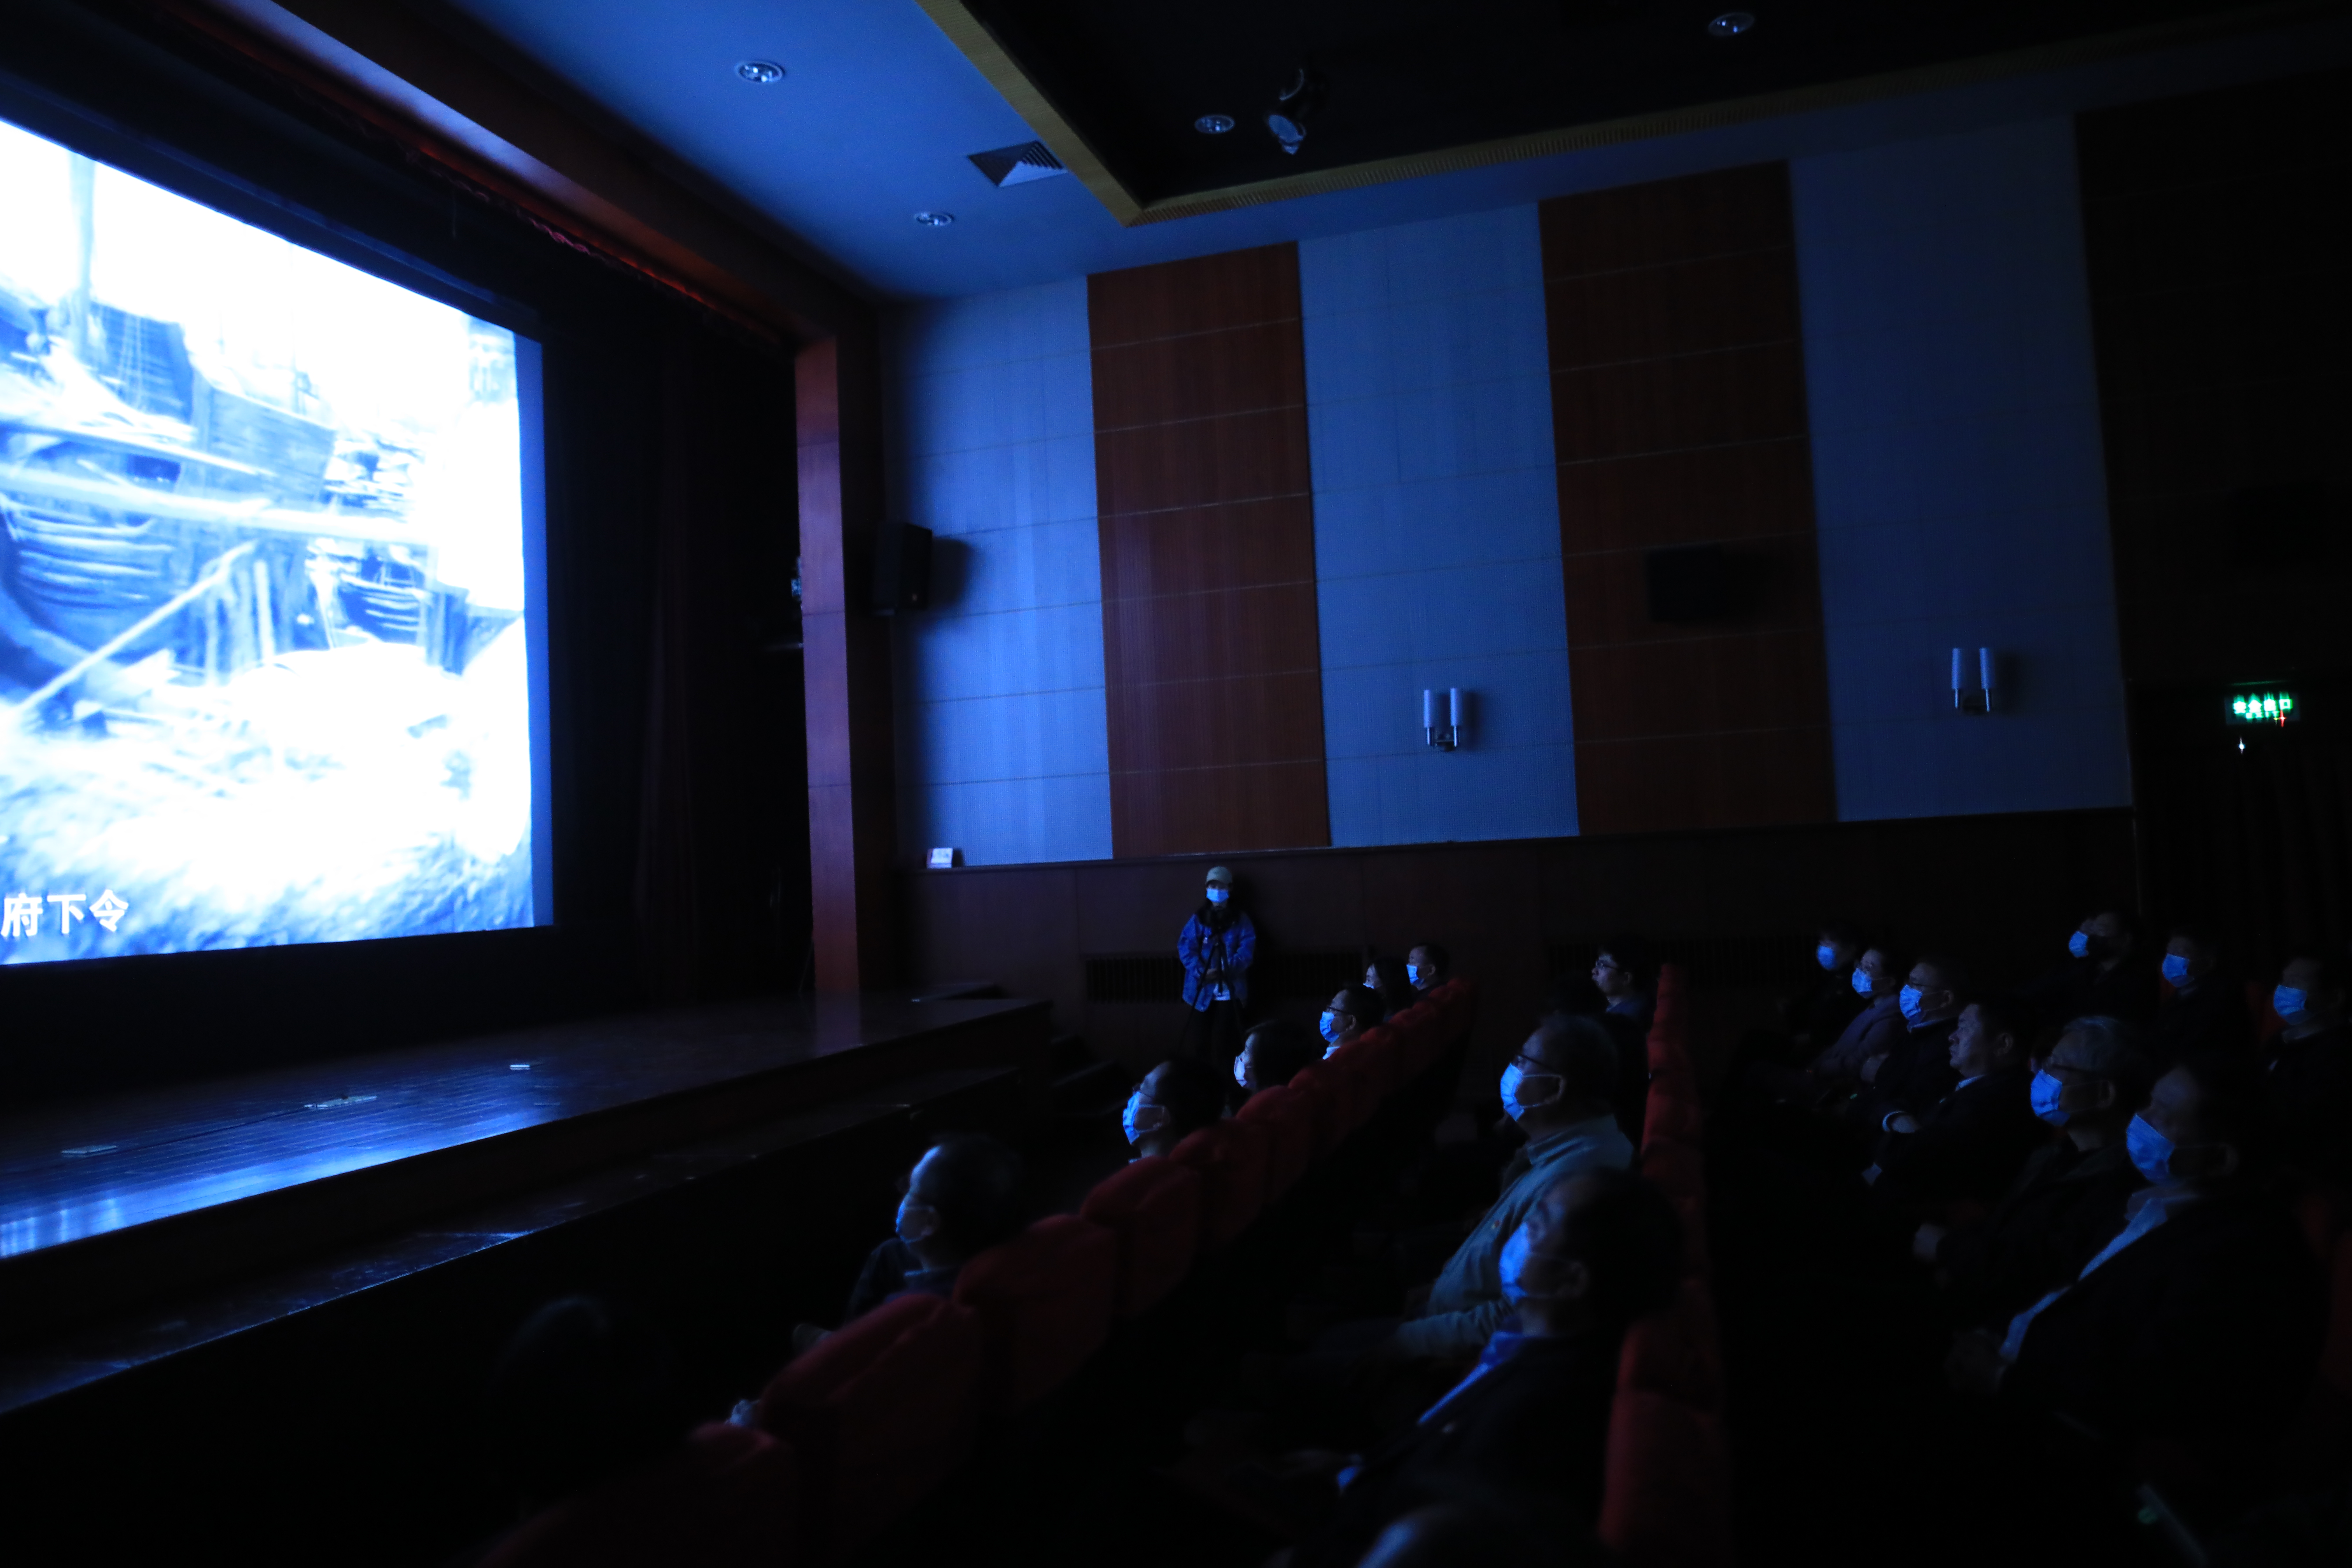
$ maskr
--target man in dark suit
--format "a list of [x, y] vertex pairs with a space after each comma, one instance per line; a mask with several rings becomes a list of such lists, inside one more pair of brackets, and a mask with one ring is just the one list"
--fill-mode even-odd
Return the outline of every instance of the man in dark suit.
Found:
[[2179, 924], [2171, 931], [2162, 960], [2162, 974], [2173, 994], [2159, 1005], [2147, 1037], [2147, 1054], [2160, 1071], [2191, 1054], [2245, 1054], [2253, 1045], [2252, 1025], [2241, 987], [2221, 966], [2221, 951], [2218, 936], [2200, 925]]
[[1550, 1187], [1506, 1248], [1505, 1289], [1517, 1303], [1517, 1331], [1495, 1333], [1476, 1366], [1406, 1434], [1346, 1473], [1333, 1519], [1292, 1551], [1293, 1568], [1328, 1568], [1355, 1563], [1391, 1522], [1468, 1481], [1509, 1496], [1547, 1499], [1577, 1524], [1589, 1529], [1597, 1516], [1619, 1342], [1630, 1320], [1667, 1301], [1681, 1272], [1681, 1222], [1665, 1198], [1640, 1176], [1620, 1170], [1575, 1175]]
[[1961, 1202], [1990, 1205], [2007, 1191], [2025, 1160], [2050, 1136], [2032, 1110], [2028, 1070], [2018, 1026], [2001, 1004], [1981, 999], [1964, 1007], [1950, 1033], [1946, 1060], [1956, 1081], [1950, 1091], [1923, 1113], [1900, 1109], [1885, 1115], [1875, 1166], [1867, 1172], [1880, 1212], [1906, 1216], [1910, 1225]]
[[2104, 1436], [2124, 1456], [2158, 1455], [2179, 1481], [2176, 1498], [2194, 1497], [2219, 1510], [2241, 1500], [2259, 1480], [2289, 1416], [2307, 1393], [2321, 1343], [2326, 1301], [2318, 1269], [2291, 1215], [2260, 1179], [2265, 1151], [2261, 1087], [2244, 1063], [2200, 1057], [2167, 1072], [2126, 1132], [2126, 1145], [2148, 1185], [2128, 1202], [2125, 1225], [2070, 1282], [2015, 1316], [2003, 1335], [1963, 1335], [1948, 1366], [1957, 1387], [1993, 1394], [2018, 1417], [2059, 1412]]
[[2154, 1074], [2134, 1044], [2129, 1026], [2105, 1018], [2078, 1019], [2056, 1043], [2028, 1090], [2036, 1118], [2060, 1129], [2063, 1136], [2029, 1157], [2008, 1193], [1981, 1222], [1950, 1226], [1933, 1223], [1919, 1226], [1912, 1243], [1914, 1257], [1933, 1267], [1957, 1327], [2007, 1321], [2049, 1290], [2069, 1281], [2122, 1226], [2124, 1203], [2146, 1183], [2128, 1156], [2125, 1128], [2146, 1100]]
[[1874, 1143], [1890, 1114], [1903, 1110], [1917, 1116], [1932, 1109], [1958, 1082], [1949, 1064], [1949, 1042], [1954, 1024], [1967, 998], [1968, 976], [1957, 961], [1945, 955], [1922, 956], [1911, 966], [1897, 1000], [1906, 1027], [1885, 1054], [1863, 1064], [1861, 1090], [1844, 1110], [1848, 1126], [1867, 1143]]

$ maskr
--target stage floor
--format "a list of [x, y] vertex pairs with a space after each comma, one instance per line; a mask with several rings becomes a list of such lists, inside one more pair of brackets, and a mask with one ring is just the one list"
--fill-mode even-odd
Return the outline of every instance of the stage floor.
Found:
[[0, 1121], [0, 1332], [81, 1314], [138, 1290], [142, 1265], [188, 1282], [455, 1203], [468, 1202], [888, 1081], [893, 1076], [1017, 1058], [1044, 1045], [1043, 1003], [1013, 1000], [925, 1000], [855, 996], [784, 999], [578, 1023], [34, 1110]]

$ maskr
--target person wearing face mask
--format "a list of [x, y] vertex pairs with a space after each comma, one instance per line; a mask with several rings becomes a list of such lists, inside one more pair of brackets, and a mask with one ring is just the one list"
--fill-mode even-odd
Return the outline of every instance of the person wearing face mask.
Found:
[[1220, 1079], [1229, 1072], [1242, 1042], [1241, 1016], [1248, 1000], [1248, 973], [1254, 961], [1255, 939], [1254, 922], [1234, 900], [1235, 879], [1229, 868], [1218, 865], [1206, 873], [1203, 902], [1188, 920], [1179, 939], [1179, 956], [1185, 973], [1181, 995], [1189, 1010], [1182, 1048], [1210, 1065]]
[[1961, 1202], [1990, 1205], [2009, 1189], [2027, 1158], [2048, 1139], [2048, 1127], [2036, 1116], [2030, 1095], [2031, 1078], [2014, 1011], [2006, 1004], [1982, 999], [1964, 1006], [1950, 1031], [1947, 1060], [1956, 1082], [1952, 1090], [1924, 1113], [1897, 1110], [1885, 1117], [1872, 1194], [1882, 1209], [1918, 1218]]
[[2110, 907], [2087, 917], [2067, 939], [2067, 958], [2020, 994], [2043, 1026], [2055, 1026], [2084, 1016], [2114, 1016], [2143, 1026], [2152, 1019], [2158, 1004], [2158, 964], [2142, 952], [2134, 918], [2121, 907]]
[[2346, 1027], [2347, 988], [2341, 963], [2326, 958], [2305, 955], [2284, 965], [2271, 1004], [2286, 1026], [2274, 1039], [2263, 1076], [2269, 1108], [2282, 1132], [2284, 1159], [2297, 1175], [2339, 1184], [2352, 1181], [2352, 1039]]
[[1450, 960], [1445, 949], [1437, 943], [1424, 942], [1412, 947], [1407, 954], [1406, 973], [1408, 983], [1417, 995], [1424, 994], [1446, 983], [1451, 977]]
[[1276, 1020], [1256, 1026], [1249, 1034], [1234, 1066], [1234, 1080], [1243, 1100], [1288, 1083], [1297, 1071], [1323, 1056], [1323, 1042], [1292, 1021]]
[[1411, 1006], [1417, 998], [1408, 978], [1406, 961], [1382, 957], [1368, 963], [1362, 984], [1378, 997], [1382, 1010], [1379, 1021], [1384, 1021]]
[[1467, 1479], [1507, 1499], [1543, 1500], [1567, 1528], [1590, 1530], [1597, 1518], [1620, 1343], [1632, 1319], [1667, 1302], [1682, 1272], [1682, 1226], [1672, 1205], [1650, 1183], [1625, 1170], [1601, 1170], [1548, 1182], [1508, 1240], [1503, 1278], [1515, 1314], [1489, 1338], [1471, 1372], [1387, 1446], [1342, 1472], [1344, 1482], [1330, 1522], [1293, 1549], [1291, 1568], [1335, 1568], [1357, 1563], [1388, 1525]]
[[1770, 1063], [1761, 1063], [1748, 1074], [1752, 1084], [1767, 1097], [1790, 1105], [1811, 1106], [1829, 1097], [1852, 1093], [1861, 1085], [1864, 1064], [1890, 1053], [1907, 1027], [1898, 998], [1906, 967], [1902, 957], [1885, 942], [1875, 942], [1861, 950], [1845, 982], [1862, 1006], [1841, 1032], [1801, 1069], [1790, 1070]]
[[2245, 1054], [2253, 1047], [2252, 1024], [2241, 986], [2221, 968], [2221, 945], [2217, 936], [2202, 926], [2181, 924], [2171, 929], [2161, 962], [2161, 975], [2171, 989], [2170, 996], [2160, 1003], [2148, 1033], [2148, 1056], [2161, 1068], [2192, 1054]]
[[1226, 1079], [1197, 1058], [1179, 1057], [1161, 1062], [1146, 1074], [1122, 1109], [1121, 1130], [1130, 1148], [1130, 1160], [1167, 1155], [1188, 1135], [1222, 1119]]
[[2198, 1500], [2217, 1512], [2242, 1504], [2244, 1490], [2263, 1479], [2281, 1432], [2305, 1395], [2318, 1359], [2326, 1307], [2320, 1271], [2288, 1210], [2262, 1178], [2268, 1148], [2259, 1076], [2242, 1060], [2200, 1057], [2174, 1068], [2157, 1081], [2147, 1105], [2126, 1125], [2126, 1148], [2148, 1184], [2127, 1200], [2123, 1225], [2067, 1283], [2015, 1315], [2004, 1329], [1958, 1339], [1946, 1370], [1960, 1391], [1993, 1394], [2020, 1415], [2063, 1410], [2125, 1454], [2154, 1442], [2185, 1456], [2201, 1475]]
[[1378, 994], [1364, 986], [1348, 986], [1335, 994], [1319, 1016], [1318, 1029], [1324, 1044], [1323, 1056], [1328, 1058], [1357, 1039], [1366, 1030], [1380, 1023], [1381, 1005]]
[[1853, 984], [1853, 973], [1870, 945], [1855, 927], [1841, 922], [1826, 922], [1818, 934], [1813, 952], [1812, 974], [1805, 989], [1782, 1004], [1782, 1016], [1793, 1058], [1785, 1059], [1806, 1061], [1839, 1039], [1856, 1016], [1864, 1010], [1869, 1001]]
[[1915, 961], [1895, 997], [1905, 1027], [1884, 1056], [1864, 1060], [1858, 1074], [1863, 1089], [1845, 1109], [1848, 1126], [1873, 1142], [1894, 1112], [1924, 1115], [1958, 1083], [1948, 1055], [1952, 1027], [1968, 995], [1967, 972], [1951, 957], [1930, 954]]
[[2126, 1128], [2147, 1098], [2156, 1073], [2134, 1045], [2132, 1026], [2116, 1020], [2093, 1017], [2076, 1020], [2058, 1040], [2032, 1082], [2028, 1095], [2034, 1115], [2063, 1134], [2029, 1158], [2008, 1192], [1981, 1222], [1967, 1226], [1921, 1225], [1913, 1239], [1914, 1257], [1933, 1267], [1955, 1320], [1963, 1324], [2003, 1322], [2047, 1292], [2073, 1279], [2122, 1224], [2124, 1205], [2145, 1184], [2125, 1144]]
[[1501, 1251], [1528, 1212], [1549, 1187], [1566, 1176], [1597, 1169], [1623, 1170], [1632, 1163], [1633, 1146], [1617, 1124], [1612, 1102], [1618, 1074], [1617, 1042], [1591, 1016], [1553, 1016], [1542, 1023], [1507, 1063], [1499, 1086], [1503, 1107], [1528, 1139], [1501, 1172], [1501, 1194], [1442, 1269], [1416, 1314], [1398, 1325], [1393, 1337], [1394, 1351], [1406, 1356], [1437, 1359], [1475, 1355], [1506, 1311], [1499, 1275]]
[[[942, 1139], [925, 1152], [908, 1175], [892, 1237], [875, 1248], [852, 1291], [842, 1321], [845, 1322], [903, 1293], [950, 1295], [961, 1266], [972, 1257], [1020, 1229], [1023, 1167], [1019, 1154], [996, 1139], [978, 1134], [960, 1134]], [[805, 1349], [804, 1335], [795, 1334], [796, 1349]]]

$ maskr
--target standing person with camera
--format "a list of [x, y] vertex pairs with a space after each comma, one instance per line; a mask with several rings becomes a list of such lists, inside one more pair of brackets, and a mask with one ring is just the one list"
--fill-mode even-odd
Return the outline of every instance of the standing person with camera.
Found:
[[1179, 956], [1184, 970], [1182, 998], [1190, 1011], [1183, 1038], [1183, 1050], [1228, 1075], [1242, 1046], [1241, 1013], [1247, 1001], [1247, 976], [1255, 956], [1255, 931], [1249, 916], [1234, 901], [1234, 878], [1229, 868], [1218, 865], [1208, 871], [1203, 902], [1187, 921], [1179, 939]]

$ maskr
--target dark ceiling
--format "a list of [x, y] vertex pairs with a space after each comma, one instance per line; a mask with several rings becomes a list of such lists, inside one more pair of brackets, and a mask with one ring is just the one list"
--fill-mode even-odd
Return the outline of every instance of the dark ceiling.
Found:
[[[1145, 204], [1254, 182], [2021, 50], [2235, 13], [2278, 13], [2280, 6], [2219, 0], [1192, 0], [1177, 5], [1123, 0], [965, 0], [970, 8], [1134, 197]], [[1301, 66], [1320, 74], [1325, 100], [1297, 155], [1283, 153], [1263, 116]], [[1735, 5], [1757, 19], [1744, 35], [1717, 37], [1708, 24]], [[1225, 135], [1201, 135], [1192, 122], [1207, 113], [1229, 114], [1239, 123]]]

